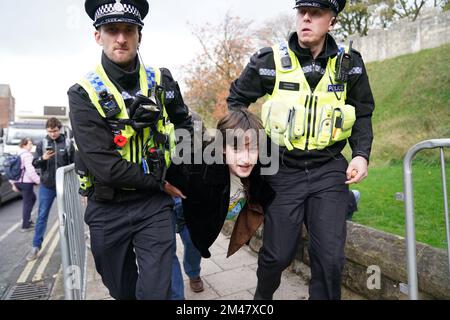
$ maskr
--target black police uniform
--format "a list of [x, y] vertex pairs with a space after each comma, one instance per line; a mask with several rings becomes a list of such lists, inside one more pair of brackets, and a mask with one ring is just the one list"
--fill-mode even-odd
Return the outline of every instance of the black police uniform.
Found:
[[[78, 151], [76, 159], [82, 163], [95, 179], [94, 191], [89, 197], [85, 220], [90, 229], [92, 249], [97, 270], [100, 274], [112, 297], [116, 299], [170, 299], [171, 270], [174, 244], [171, 212], [174, 204], [172, 198], [161, 190], [161, 185], [150, 175], [145, 175], [141, 165], [124, 160], [116, 150], [113, 133], [107, 121], [101, 117], [85, 90], [78, 84], [71, 87], [68, 92], [70, 108], [70, 118]], [[191, 131], [192, 125], [187, 107], [184, 103], [178, 86], [167, 69], [161, 69], [162, 84], [167, 91], [173, 91], [174, 95], [166, 96], [166, 108], [169, 118], [176, 128], [185, 128]], [[139, 81], [140, 62], [136, 56], [134, 70], [125, 71], [114, 63], [103, 53], [101, 63], [108, 77], [119, 91], [134, 97], [140, 88]], [[148, 10], [142, 9], [143, 1], [131, 1], [124, 0], [123, 5], [133, 4], [128, 9], [138, 8], [141, 15], [138, 20], [134, 14], [126, 15], [124, 22], [139, 24]], [[108, 4], [114, 5], [113, 1], [88, 0], [85, 5], [88, 12], [98, 12], [98, 8], [104, 5], [104, 11], [110, 10]], [[108, 15], [101, 19], [97, 18], [95, 26], [106, 21], [121, 22], [121, 16]], [[109, 195], [111, 200], [102, 201], [102, 193]], [[124, 100], [128, 109], [134, 98]], [[128, 191], [122, 189], [130, 188], [136, 190]]]
[[[310, 236], [309, 247], [312, 277], [309, 289], [310, 299], [339, 299], [341, 295], [341, 275], [345, 258], [344, 249], [346, 234], [346, 225], [345, 221], [348, 205], [348, 187], [345, 183], [348, 163], [341, 153], [347, 141], [343, 141], [321, 150], [310, 150], [304, 151], [297, 149], [290, 151], [280, 146], [280, 171], [272, 176], [265, 177], [276, 194], [274, 201], [265, 208], [265, 215], [263, 245], [259, 253], [257, 276], [259, 281], [254, 299], [271, 299], [280, 282], [282, 272], [291, 262], [296, 255], [302, 222], [306, 225]], [[359, 53], [353, 50], [351, 72], [349, 77], [346, 103], [355, 106], [357, 118], [349, 141], [353, 151], [353, 157], [361, 156], [369, 160], [373, 136], [372, 132], [371, 117], [374, 107], [374, 102], [363, 61]], [[231, 84], [230, 94], [227, 100], [229, 108], [233, 110], [247, 106], [266, 94], [272, 94], [275, 83], [275, 72], [266, 72], [275, 69], [274, 57], [272, 48], [264, 48], [254, 55], [239, 78]], [[325, 72], [328, 59], [337, 55], [338, 47], [333, 38], [328, 35], [322, 52], [314, 59], [309, 49], [304, 49], [299, 46], [297, 33], [293, 33], [289, 39], [289, 46], [295, 53], [302, 67], [306, 78], [312, 90], [316, 87]]]

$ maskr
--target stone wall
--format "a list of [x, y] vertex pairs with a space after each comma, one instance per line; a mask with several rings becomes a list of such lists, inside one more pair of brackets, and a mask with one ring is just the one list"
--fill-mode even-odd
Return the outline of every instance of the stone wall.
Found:
[[349, 37], [354, 41], [353, 47], [361, 52], [365, 62], [377, 61], [419, 51], [424, 49], [437, 47], [445, 44], [450, 43], [450, 10], [445, 12], [429, 9], [422, 14], [415, 22], [407, 22], [401, 21], [396, 23], [388, 30], [370, 30], [367, 36], [363, 37], [353, 36]]
[[[407, 281], [406, 254], [405, 239], [401, 237], [354, 223], [349, 221], [347, 225], [346, 262], [343, 274], [343, 286], [353, 292], [368, 299], [380, 299], [399, 300], [408, 299], [407, 293], [402, 288]], [[450, 277], [447, 264], [447, 255], [446, 250], [439, 249], [417, 242], [417, 256], [419, 289], [420, 299], [450, 299]], [[291, 266], [294, 271], [306, 279], [310, 278], [309, 267], [309, 258], [307, 250], [308, 240], [305, 232], [299, 247], [296, 258]], [[369, 289], [367, 283], [373, 272], [368, 272], [373, 265], [380, 269], [380, 287]], [[260, 228], [250, 242], [251, 249], [258, 252], [262, 244], [262, 231]], [[225, 234], [231, 234], [233, 224], [227, 221], [223, 230]]]

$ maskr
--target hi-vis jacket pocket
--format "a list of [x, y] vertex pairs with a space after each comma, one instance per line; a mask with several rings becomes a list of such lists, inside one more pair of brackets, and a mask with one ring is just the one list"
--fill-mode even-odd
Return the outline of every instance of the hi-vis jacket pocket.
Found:
[[305, 116], [306, 109], [304, 106], [300, 105], [295, 105], [291, 110], [290, 131], [290, 140], [293, 140], [300, 139], [303, 135], [305, 131], [305, 124], [306, 114]]
[[351, 136], [352, 128], [356, 120], [355, 109], [352, 105], [344, 105], [339, 107], [338, 107], [333, 110], [333, 124], [332, 141], [336, 142], [337, 141], [341, 141], [346, 139]]
[[270, 100], [263, 104], [262, 110], [262, 114], [261, 114], [263, 122], [264, 127], [271, 133], [278, 134], [283, 134], [287, 130], [288, 126], [288, 122], [289, 112], [290, 106], [287, 104], [280, 101], [274, 101]]
[[333, 128], [333, 107], [330, 105], [326, 105], [321, 108], [321, 112], [317, 126], [316, 137], [316, 143], [319, 150], [324, 148], [329, 145], [331, 140]]
[[292, 149], [292, 140], [300, 139], [305, 131], [305, 107], [285, 102], [286, 101], [278, 101], [268, 100], [263, 106], [261, 116], [266, 131], [273, 141], [274, 142], [279, 145], [288, 147], [288, 149]]

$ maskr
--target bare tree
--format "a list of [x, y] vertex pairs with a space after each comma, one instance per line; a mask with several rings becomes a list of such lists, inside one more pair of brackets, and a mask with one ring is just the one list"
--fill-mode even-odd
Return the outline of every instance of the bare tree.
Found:
[[[407, 18], [412, 21], [415, 21], [423, 8], [427, 2], [427, 0], [388, 0], [390, 5], [391, 5], [391, 9], [395, 16], [401, 19]], [[433, 0], [437, 5], [438, 0]]]
[[442, 1], [442, 7], [444, 11], [450, 10], [450, 1], [448, 0], [444, 1]]
[[[342, 40], [346, 39], [349, 35], [353, 35], [366, 36], [370, 29], [379, 28], [386, 28], [393, 22], [393, 14], [385, 0], [351, 0], [344, 10], [338, 17], [338, 23], [334, 32], [338, 39]], [[387, 0], [391, 2], [396, 0]]]
[[432, 1], [433, 3], [433, 7], [435, 7], [445, 9], [446, 5], [447, 5], [449, 4], [449, 0], [434, 0]]
[[210, 126], [216, 120], [223, 116], [227, 111], [226, 98], [228, 95], [230, 83], [239, 76], [248, 60], [251, 53], [255, 51], [254, 36], [254, 32], [251, 28], [252, 21], [244, 21], [238, 17], [231, 16], [228, 11], [225, 16], [223, 21], [218, 25], [207, 24], [201, 27], [193, 26], [192, 29], [193, 34], [199, 42], [203, 51], [198, 54], [196, 58], [186, 65], [185, 69], [187, 76], [185, 82], [188, 89], [185, 95], [187, 101], [205, 120]]
[[287, 14], [281, 14], [276, 17], [267, 21], [265, 21], [263, 26], [258, 29], [255, 33], [256, 38], [258, 43], [258, 47], [269, 46], [278, 43], [283, 40], [286, 40], [291, 32], [295, 31], [295, 15]]

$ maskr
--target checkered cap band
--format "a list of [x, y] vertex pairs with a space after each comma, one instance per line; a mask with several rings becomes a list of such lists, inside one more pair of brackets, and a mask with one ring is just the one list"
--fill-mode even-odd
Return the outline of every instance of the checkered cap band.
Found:
[[329, 8], [338, 13], [344, 9], [346, 2], [345, 0], [296, 0], [296, 4], [294, 8], [307, 7], [325, 8]]
[[96, 22], [99, 19], [109, 15], [128, 13], [133, 15], [137, 17], [140, 20], [142, 20], [141, 17], [139, 10], [134, 6], [129, 4], [122, 4], [123, 8], [123, 11], [117, 11], [115, 7], [116, 3], [110, 3], [99, 7], [96, 12], [95, 14], [95, 18]]
[[334, 8], [335, 11], [338, 12], [340, 11], [340, 8], [338, 2], [335, 0], [328, 0], [333, 8]]

